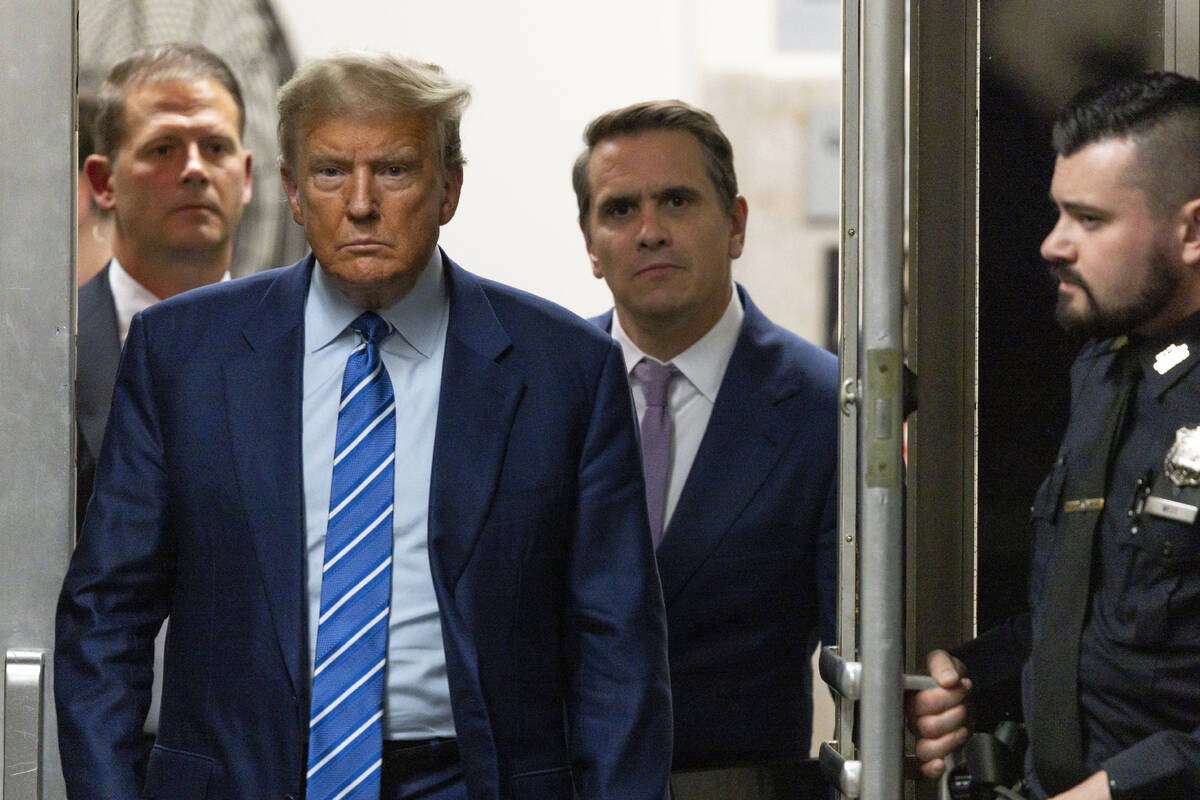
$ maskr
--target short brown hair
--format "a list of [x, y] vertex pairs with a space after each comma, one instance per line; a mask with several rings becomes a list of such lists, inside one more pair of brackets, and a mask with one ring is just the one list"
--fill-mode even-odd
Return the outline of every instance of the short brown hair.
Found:
[[460, 128], [462, 114], [471, 97], [469, 88], [447, 76], [440, 66], [394, 55], [376, 54], [348, 54], [315, 61], [301, 68], [280, 90], [278, 95], [280, 164], [286, 169], [291, 170], [298, 155], [303, 132], [319, 120], [346, 115], [357, 117], [424, 111], [432, 116], [443, 169], [453, 169], [465, 163], [462, 151]]
[[125, 103], [131, 89], [150, 84], [177, 81], [191, 81], [212, 80], [228, 91], [237, 106], [239, 138], [245, 133], [245, 105], [238, 81], [227, 64], [216, 54], [199, 44], [174, 42], [136, 51], [113, 67], [102, 85], [98, 95], [94, 129], [94, 152], [107, 156], [112, 160], [128, 134], [125, 117]]
[[95, 98], [81, 93], [77, 98], [78, 106], [77, 126], [78, 130], [77, 148], [78, 152], [78, 167], [81, 172], [87, 157], [96, 152], [95, 137], [95, 125], [98, 105]]
[[586, 147], [576, 160], [573, 168], [572, 179], [578, 205], [580, 225], [586, 230], [591, 197], [588, 169], [593, 150], [600, 142], [613, 137], [660, 130], [677, 130], [692, 134], [701, 144], [706, 169], [725, 211], [730, 211], [737, 196], [737, 180], [734, 168], [732, 146], [711, 114], [679, 100], [659, 100], [642, 102], [608, 112], [594, 119], [586, 126], [583, 137]]

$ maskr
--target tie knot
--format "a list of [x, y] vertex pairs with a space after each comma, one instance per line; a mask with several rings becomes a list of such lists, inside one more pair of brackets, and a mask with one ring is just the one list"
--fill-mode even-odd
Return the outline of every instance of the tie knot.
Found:
[[1112, 349], [1116, 351], [1114, 360], [1109, 372], [1120, 387], [1138, 382], [1143, 376], [1143, 359], [1149, 360], [1153, 359], [1151, 345], [1140, 338], [1122, 336], [1115, 340]]
[[670, 381], [679, 371], [671, 363], [663, 364], [643, 358], [634, 367], [633, 371], [640, 381], [647, 406], [665, 406], [668, 389]]
[[373, 312], [367, 311], [362, 314], [351, 323], [350, 327], [361, 335], [368, 344], [377, 345], [390, 333], [391, 328], [388, 322]]

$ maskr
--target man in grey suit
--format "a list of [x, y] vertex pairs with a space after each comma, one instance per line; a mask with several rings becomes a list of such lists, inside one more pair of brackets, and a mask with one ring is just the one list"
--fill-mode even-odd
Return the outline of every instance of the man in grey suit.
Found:
[[76, 394], [77, 445], [77, 529], [81, 524], [92, 491], [96, 459], [105, 430], [120, 353], [132, 316], [154, 302], [227, 277], [232, 257], [233, 235], [251, 195], [251, 155], [242, 145], [246, 114], [238, 81], [222, 59], [198, 44], [169, 44], [135, 52], [112, 68], [99, 93], [95, 123], [95, 151], [82, 165], [96, 205], [113, 216], [112, 260], [93, 278], [79, 288]]
[[829, 644], [833, 636], [835, 593], [837, 370], [835, 357], [772, 323], [732, 279], [731, 263], [744, 249], [748, 206], [737, 190], [731, 145], [711, 115], [678, 101], [641, 103], [604, 114], [588, 124], [573, 176], [583, 234], [595, 276], [607, 281], [616, 309], [594, 320], [620, 343], [641, 426], [648, 506], [667, 614], [675, 732], [672, 784], [675, 800], [759, 800], [825, 796], [825, 789], [808, 756], [811, 736], [812, 690], [810, 660], [818, 638]]

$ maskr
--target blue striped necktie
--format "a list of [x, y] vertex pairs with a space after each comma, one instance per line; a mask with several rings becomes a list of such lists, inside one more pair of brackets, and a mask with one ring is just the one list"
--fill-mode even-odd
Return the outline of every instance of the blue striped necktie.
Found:
[[392, 552], [395, 439], [395, 403], [392, 385], [382, 361], [379, 345], [391, 330], [387, 322], [372, 312], [363, 313], [350, 325], [363, 339], [349, 357], [344, 375], [338, 418], [312, 691], [306, 796], [308, 800], [379, 799], [383, 702]]

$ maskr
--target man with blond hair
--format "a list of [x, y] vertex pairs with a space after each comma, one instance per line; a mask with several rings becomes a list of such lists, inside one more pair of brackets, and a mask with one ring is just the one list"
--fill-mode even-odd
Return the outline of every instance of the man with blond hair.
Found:
[[[464, 175], [459, 123], [468, 92], [432, 65], [383, 56], [347, 56], [308, 64], [280, 92], [281, 173], [295, 220], [304, 227], [313, 252], [299, 263], [168, 301], [135, 318], [118, 381], [101, 479], [60, 599], [55, 682], [64, 768], [72, 797], [333, 798], [615, 800], [664, 797], [671, 747], [664, 616], [644, 510], [636, 435], [619, 350], [601, 332], [545, 301], [477, 277], [460, 268], [438, 246], [439, 228], [454, 216]], [[150, 630], [171, 614], [160, 731], [143, 778], [133, 739], [148, 700]]]

